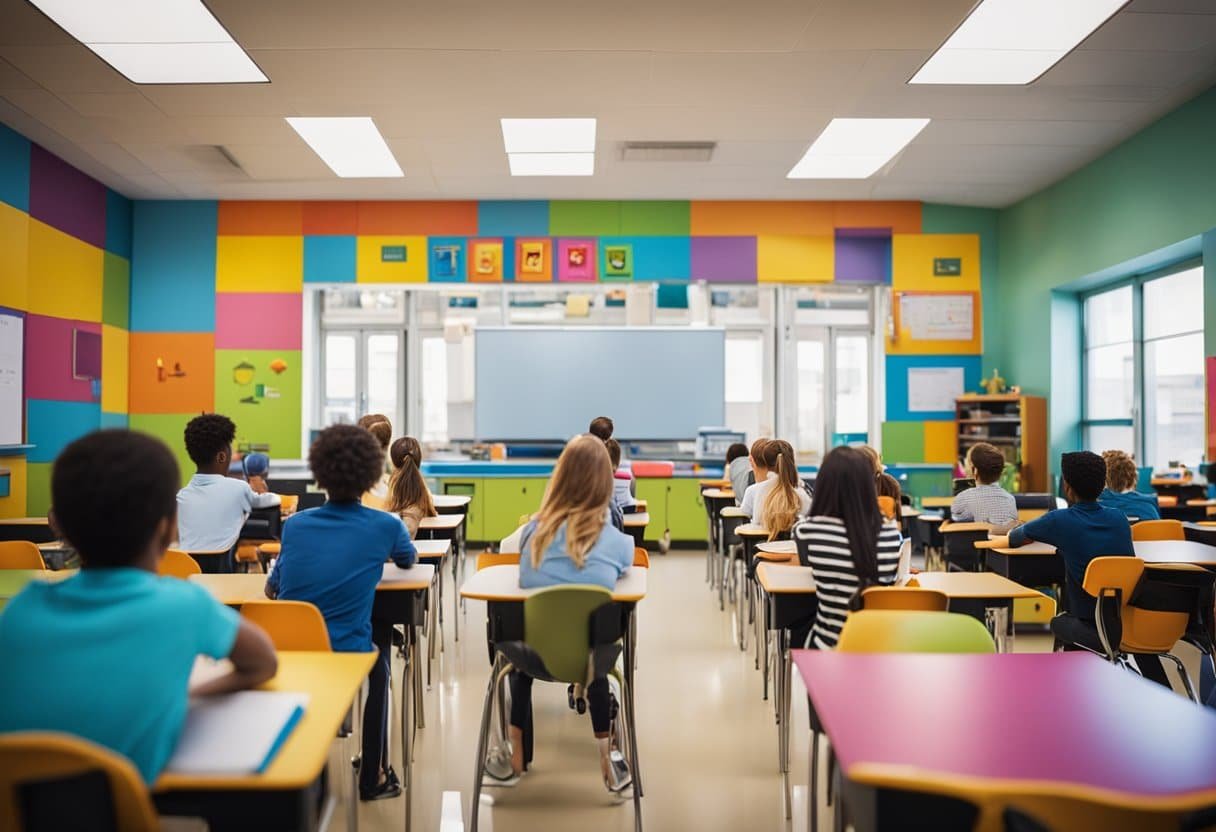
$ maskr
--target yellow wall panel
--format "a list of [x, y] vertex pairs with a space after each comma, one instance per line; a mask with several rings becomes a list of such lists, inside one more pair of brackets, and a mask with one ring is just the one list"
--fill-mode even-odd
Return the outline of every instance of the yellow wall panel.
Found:
[[956, 461], [957, 447], [957, 427], [955, 422], [933, 422], [924, 422], [924, 462], [949, 464]]
[[26, 458], [22, 456], [0, 457], [0, 468], [7, 468], [10, 472], [10, 492], [8, 497], [0, 497], [0, 518], [27, 517], [27, 471]]
[[[897, 291], [902, 290], [939, 292], [980, 291], [980, 236], [973, 234], [894, 234], [892, 240], [892, 288]], [[956, 258], [961, 260], [961, 274], [954, 276], [934, 276], [934, 261], [939, 258]]]
[[102, 313], [104, 258], [102, 250], [31, 218], [28, 222], [28, 294], [27, 311], [36, 314], [100, 323]]
[[[361, 283], [407, 283], [426, 282], [428, 278], [428, 259], [427, 238], [423, 236], [373, 236], [358, 236], [357, 245], [356, 280]], [[406, 261], [382, 261], [382, 246], [406, 246]]]
[[128, 412], [129, 368], [129, 333], [125, 330], [107, 325], [102, 326], [102, 373], [101, 410], [110, 413], [124, 413]]
[[303, 283], [303, 238], [299, 236], [218, 236], [217, 241], [216, 292], [301, 292]]
[[28, 299], [28, 215], [21, 211], [4, 203], [0, 203], [0, 306], [21, 310], [26, 310]]
[[834, 281], [834, 236], [825, 235], [807, 236], [775, 235], [757, 237], [757, 278], [761, 282], [810, 283], [825, 283]]

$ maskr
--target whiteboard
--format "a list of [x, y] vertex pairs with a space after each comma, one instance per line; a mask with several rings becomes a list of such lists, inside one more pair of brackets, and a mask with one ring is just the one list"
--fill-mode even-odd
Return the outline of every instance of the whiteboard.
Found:
[[908, 412], [938, 412], [955, 410], [955, 400], [965, 392], [964, 367], [933, 367], [931, 368], [908, 368]]
[[725, 424], [725, 331], [713, 328], [509, 327], [475, 329], [475, 378], [474, 431], [479, 440], [564, 440], [585, 431], [593, 417], [605, 415], [614, 419], [617, 439], [694, 439], [701, 426]]
[[970, 294], [947, 294], [925, 295], [900, 294], [900, 327], [908, 331], [912, 339], [928, 341], [972, 341], [974, 337], [974, 297]]
[[22, 444], [24, 440], [22, 428], [23, 358], [23, 318], [19, 315], [0, 310], [0, 446]]

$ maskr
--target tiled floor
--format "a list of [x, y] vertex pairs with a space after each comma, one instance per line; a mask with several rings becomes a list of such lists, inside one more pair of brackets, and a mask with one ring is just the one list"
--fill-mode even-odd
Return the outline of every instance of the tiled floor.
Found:
[[[752, 653], [741, 653], [734, 639], [730, 606], [722, 613], [704, 581], [704, 552], [677, 551], [665, 556], [653, 555], [647, 597], [639, 607], [638, 734], [646, 782], [643, 815], [648, 830], [805, 830], [803, 789], [806, 778], [808, 738], [806, 708], [797, 706], [804, 694], [795, 676], [793, 738], [794, 821], [784, 820], [772, 705], [761, 698], [761, 675], [754, 669]], [[633, 828], [632, 802], [617, 802], [602, 786], [589, 719], [567, 708], [565, 686], [536, 684], [534, 700], [537, 729], [534, 768], [515, 789], [486, 789], [481, 812], [481, 829], [494, 832], [534, 832], [538, 830], [621, 831]], [[444, 792], [458, 792], [467, 826], [478, 723], [488, 676], [484, 604], [469, 603], [459, 644], [454, 644], [449, 620], [446, 651], [437, 667], [434, 687], [425, 694], [427, 727], [419, 732], [415, 761], [413, 830], [438, 831]], [[375, 832], [404, 829], [402, 798], [361, 805], [360, 828]], [[1015, 643], [1018, 651], [1050, 650], [1052, 641], [1046, 635], [1022, 632]], [[339, 807], [332, 829], [345, 827], [343, 808]], [[443, 832], [460, 829], [443, 825]]]

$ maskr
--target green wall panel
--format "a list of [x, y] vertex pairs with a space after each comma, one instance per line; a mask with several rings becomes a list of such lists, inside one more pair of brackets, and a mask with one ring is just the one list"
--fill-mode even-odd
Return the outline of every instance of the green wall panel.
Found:
[[102, 323], [124, 329], [129, 329], [130, 286], [130, 264], [126, 259], [109, 252], [104, 252]]
[[181, 473], [183, 485], [195, 472], [195, 466], [186, 453], [184, 442], [184, 429], [187, 422], [197, 414], [129, 414], [129, 428], [157, 437], [166, 443], [176, 456]]
[[[231, 417], [237, 426], [236, 443], [268, 444], [271, 458], [296, 459], [301, 457], [300, 415], [302, 411], [302, 367], [301, 352], [297, 350], [223, 350], [216, 350], [215, 379], [215, 411]], [[281, 372], [275, 372], [271, 367], [277, 360], [287, 364]], [[252, 371], [237, 369], [252, 364]]]
[[924, 422], [883, 422], [882, 427], [882, 453], [885, 459], [900, 461], [902, 463], [919, 463], [925, 460]]
[[50, 509], [51, 505], [51, 496], [50, 491], [52, 463], [37, 463], [27, 462], [26, 468], [27, 508], [27, 516], [34, 517], [45, 517]]
[[550, 206], [550, 233], [554, 236], [588, 236], [621, 235], [621, 210], [620, 203], [615, 201], [551, 201]]
[[652, 236], [686, 236], [690, 234], [690, 203], [686, 201], [625, 201], [620, 203], [620, 234], [625, 235]]

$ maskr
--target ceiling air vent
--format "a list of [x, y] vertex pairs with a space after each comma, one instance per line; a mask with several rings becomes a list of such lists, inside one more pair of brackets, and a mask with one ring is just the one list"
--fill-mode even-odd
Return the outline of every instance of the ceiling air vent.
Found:
[[622, 144], [622, 160], [626, 162], [707, 162], [711, 160], [717, 142], [709, 141], [629, 141]]

